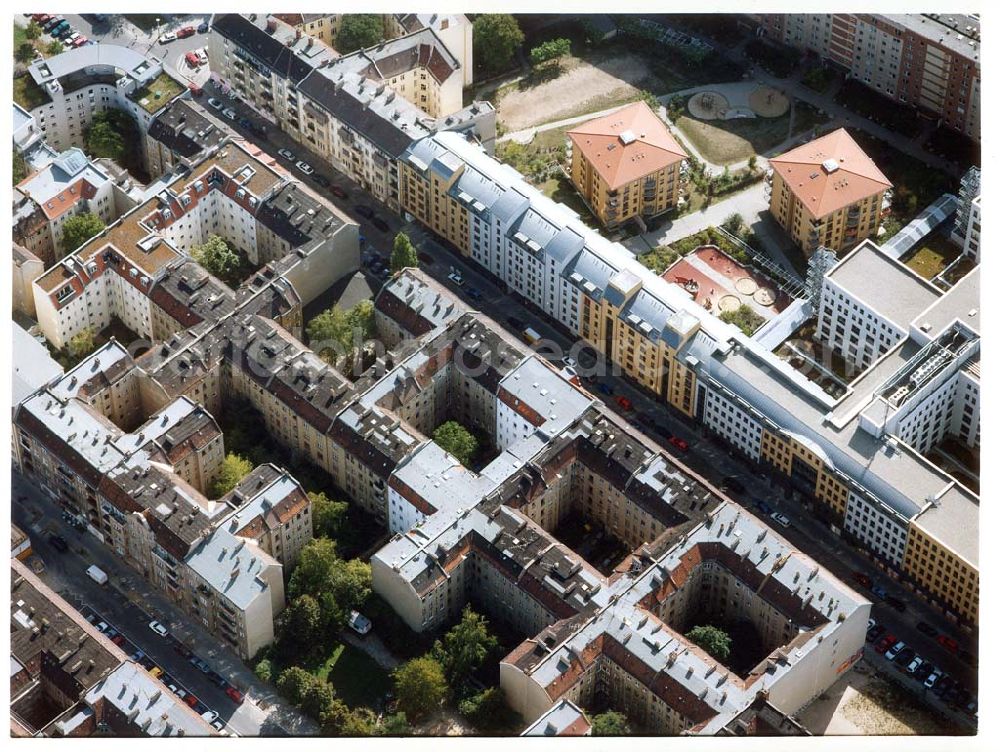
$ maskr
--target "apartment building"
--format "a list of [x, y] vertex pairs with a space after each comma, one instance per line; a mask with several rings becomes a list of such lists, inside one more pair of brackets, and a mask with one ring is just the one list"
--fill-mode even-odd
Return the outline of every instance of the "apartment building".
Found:
[[154, 180], [172, 171], [178, 164], [190, 168], [208, 154], [217, 150], [229, 135], [229, 131], [217, 125], [188, 100], [180, 99], [170, 104], [153, 119], [146, 134], [144, 143], [146, 152], [145, 158], [147, 171]]
[[11, 735], [15, 737], [80, 738], [95, 736], [157, 737], [216, 736], [216, 732], [203, 718], [129, 657], [16, 558], [11, 558], [11, 659]]
[[[630, 253], [584, 226], [573, 212], [541, 195], [508, 166], [496, 162], [476, 146], [445, 132], [416, 143], [401, 165], [403, 208], [540, 310], [609, 357], [653, 393], [770, 468], [836, 530], [898, 568], [905, 566], [900, 554], [924, 500], [934, 498], [943, 507], [955, 507], [957, 516], [975, 515], [979, 497], [893, 434], [914, 419], [908, 433], [929, 444], [966, 411], [935, 404], [933, 409], [915, 410], [931, 392], [923, 392], [900, 411], [875, 399], [880, 387], [888, 388], [895, 370], [936, 348], [942, 351], [949, 375], [961, 370], [967, 380], [975, 377], [979, 271], [975, 270], [907, 326], [907, 336], [859, 377], [843, 396], [835, 399], [771, 352], [697, 306], [687, 295], [638, 263]], [[934, 539], [975, 566], [977, 552], [957, 530], [954, 535]], [[942, 589], [929, 595], [970, 624], [978, 619], [978, 609], [955, 610], [961, 603]], [[978, 435], [977, 421], [970, 415], [963, 436]], [[956, 337], [951, 324], [975, 331]], [[867, 520], [875, 522], [875, 529], [863, 530]], [[883, 412], [893, 420], [875, 419]]]
[[[253, 263], [266, 265], [282, 259], [281, 274], [269, 270], [259, 282], [255, 276], [243, 295], [257, 294], [253, 285], [277, 286], [301, 318], [301, 307], [336, 279], [359, 267], [357, 225], [297, 183], [280, 167], [253, 146], [239, 141], [226, 141], [222, 147], [204, 158], [187, 174], [168, 183], [161, 192], [110, 225], [103, 232], [33, 281], [33, 296], [41, 330], [52, 344], [62, 348], [74, 335], [86, 329], [103, 330], [115, 316], [138, 335], [153, 339], [171, 327], [192, 326], [190, 306], [165, 308], [175, 296], [164, 294], [163, 280], [186, 258], [190, 249], [217, 234], [240, 251]], [[225, 295], [218, 292], [206, 295], [201, 305], [224, 305]], [[201, 297], [193, 290], [188, 293], [196, 303]]]
[[50, 145], [58, 151], [84, 146], [84, 136], [94, 114], [111, 109], [122, 110], [132, 116], [138, 127], [140, 142], [144, 137], [152, 120], [167, 104], [180, 97], [189, 96], [187, 86], [168, 72], [161, 61], [127, 47], [105, 44], [78, 47], [33, 63], [27, 69], [34, 96], [44, 102], [28, 110]]
[[840, 355], [859, 372], [867, 368], [908, 334], [910, 322], [935, 302], [941, 295], [941, 291], [908, 267], [886, 254], [872, 241], [866, 239], [825, 274], [817, 313], [816, 339]]
[[874, 163], [861, 149], [844, 128], [833, 132], [771, 159], [770, 212], [808, 258], [820, 245], [834, 251], [840, 251], [878, 233], [886, 194], [893, 186]]
[[952, 241], [962, 246], [964, 254], [972, 257], [976, 262], [980, 262], [980, 240], [981, 218], [980, 192], [981, 170], [973, 165], [966, 173], [961, 180], [958, 199], [958, 205], [951, 236]]
[[975, 140], [980, 141], [980, 22], [979, 17], [958, 13], [894, 14], [836, 14], [761, 14], [752, 16], [758, 25], [758, 34], [815, 54], [843, 69], [848, 75], [895, 101], [908, 104], [938, 119], [944, 125]]
[[375, 297], [375, 325], [379, 340], [388, 348], [395, 348], [402, 342], [419, 338], [436, 328], [447, 324], [470, 309], [462, 301], [457, 299], [441, 284], [417, 268], [407, 268], [387, 281]]
[[44, 265], [41, 259], [30, 251], [14, 242], [12, 246], [12, 273], [11, 277], [12, 291], [12, 307], [14, 311], [30, 318], [35, 316], [34, 300], [32, 292], [32, 282], [44, 272]]
[[636, 216], [645, 221], [661, 214], [676, 206], [680, 191], [680, 168], [687, 155], [664, 124], [645, 102], [640, 101], [571, 129], [566, 133], [573, 145], [571, 175], [575, 187], [604, 226], [614, 228]]
[[545, 737], [564, 736], [591, 736], [592, 726], [583, 711], [570, 700], [562, 699], [546, 711], [533, 722], [522, 732], [521, 736], [541, 736]]
[[236, 14], [215, 15], [208, 45], [214, 75], [237, 92], [240, 98], [295, 139], [353, 179], [391, 208], [398, 206], [398, 177], [396, 160], [413, 142], [439, 128], [471, 134], [492, 149], [495, 133], [495, 111], [488, 102], [475, 102], [463, 108], [461, 64], [429, 28], [343, 57], [271, 15], [251, 18]]

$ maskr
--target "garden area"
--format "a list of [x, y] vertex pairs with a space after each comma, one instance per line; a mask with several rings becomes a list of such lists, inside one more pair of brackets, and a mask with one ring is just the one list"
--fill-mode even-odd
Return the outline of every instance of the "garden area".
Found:
[[837, 78], [837, 74], [833, 69], [823, 66], [815, 66], [807, 70], [804, 74], [802, 79], [802, 83], [809, 88], [821, 94], [826, 92]]
[[857, 80], [846, 80], [835, 97], [836, 102], [858, 114], [895, 132], [906, 138], [913, 138], [921, 133], [924, 121], [918, 117], [914, 108], [901, 104], [878, 93]]
[[36, 84], [34, 80], [28, 73], [13, 78], [13, 95], [14, 101], [24, 109], [29, 111], [51, 101], [47, 93]]
[[919, 242], [916, 247], [905, 255], [900, 261], [926, 279], [931, 280], [939, 274], [962, 253], [962, 249], [952, 241], [939, 230], [935, 230]]
[[182, 85], [165, 72], [161, 72], [157, 77], [141, 88], [136, 90], [130, 97], [151, 114], [154, 113], [167, 104], [184, 90]]

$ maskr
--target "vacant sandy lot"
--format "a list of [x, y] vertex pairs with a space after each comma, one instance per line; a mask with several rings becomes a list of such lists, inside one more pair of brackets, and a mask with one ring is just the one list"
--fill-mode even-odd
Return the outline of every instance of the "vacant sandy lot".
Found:
[[564, 118], [609, 108], [637, 99], [640, 89], [649, 87], [654, 78], [642, 58], [627, 54], [609, 58], [593, 64], [577, 58], [567, 58], [563, 63], [563, 73], [556, 78], [522, 90], [515, 84], [501, 91], [498, 107], [500, 118], [509, 130], [517, 130]]
[[922, 706], [908, 693], [873, 674], [867, 664], [861, 661], [832, 687], [798, 715], [799, 719], [814, 735], [936, 735], [954, 733], [954, 729], [944, 725], [926, 708]]

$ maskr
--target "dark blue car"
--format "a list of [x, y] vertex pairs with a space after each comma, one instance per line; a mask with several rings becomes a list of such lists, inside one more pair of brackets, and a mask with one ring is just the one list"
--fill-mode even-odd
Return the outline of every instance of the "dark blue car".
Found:
[[753, 502], [754, 506], [764, 515], [770, 515], [774, 511], [764, 500], [760, 499], [755, 499]]
[[599, 382], [596, 387], [598, 391], [602, 394], [610, 396], [614, 394], [613, 389], [607, 384], [603, 382]]

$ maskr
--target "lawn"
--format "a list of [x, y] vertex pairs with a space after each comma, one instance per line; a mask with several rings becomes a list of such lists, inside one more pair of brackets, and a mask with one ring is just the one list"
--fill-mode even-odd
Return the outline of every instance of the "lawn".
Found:
[[15, 102], [28, 111], [51, 101], [47, 93], [38, 86], [30, 75], [26, 74], [13, 79], [13, 96]]
[[139, 103], [148, 113], [154, 113], [163, 107], [184, 90], [183, 85], [171, 77], [166, 72], [162, 72], [144, 87], [135, 91], [131, 97], [135, 101]]
[[388, 672], [364, 652], [352, 646], [338, 642], [324, 662], [308, 668], [317, 677], [328, 681], [335, 689], [339, 697], [351, 707], [363, 707], [375, 708], [391, 687], [392, 682]]
[[939, 232], [933, 232], [920, 242], [916, 249], [908, 253], [902, 260], [906, 265], [926, 279], [930, 280], [939, 274], [956, 258], [961, 254], [961, 248], [946, 238]]
[[539, 190], [545, 195], [557, 202], [564, 204], [577, 213], [583, 223], [592, 228], [599, 229], [599, 223], [587, 204], [579, 194], [569, 178], [560, 173], [538, 185]]
[[682, 115], [675, 124], [693, 144], [702, 157], [713, 164], [728, 165], [745, 160], [755, 154], [765, 153], [787, 139], [790, 115], [786, 114], [777, 118], [751, 118], [728, 120], [700, 121], [688, 115]]
[[829, 68], [818, 66], [809, 69], [805, 73], [802, 80], [804, 85], [819, 93], [825, 93], [837, 76], [836, 72]]
[[793, 136], [794, 135], [815, 129], [830, 122], [830, 116], [822, 112], [814, 106], [806, 102], [797, 99], [794, 104], [794, 119], [792, 127]]
[[638, 261], [658, 275], [662, 274], [669, 267], [679, 258], [679, 253], [668, 245], [661, 245], [648, 252], [637, 257]]

